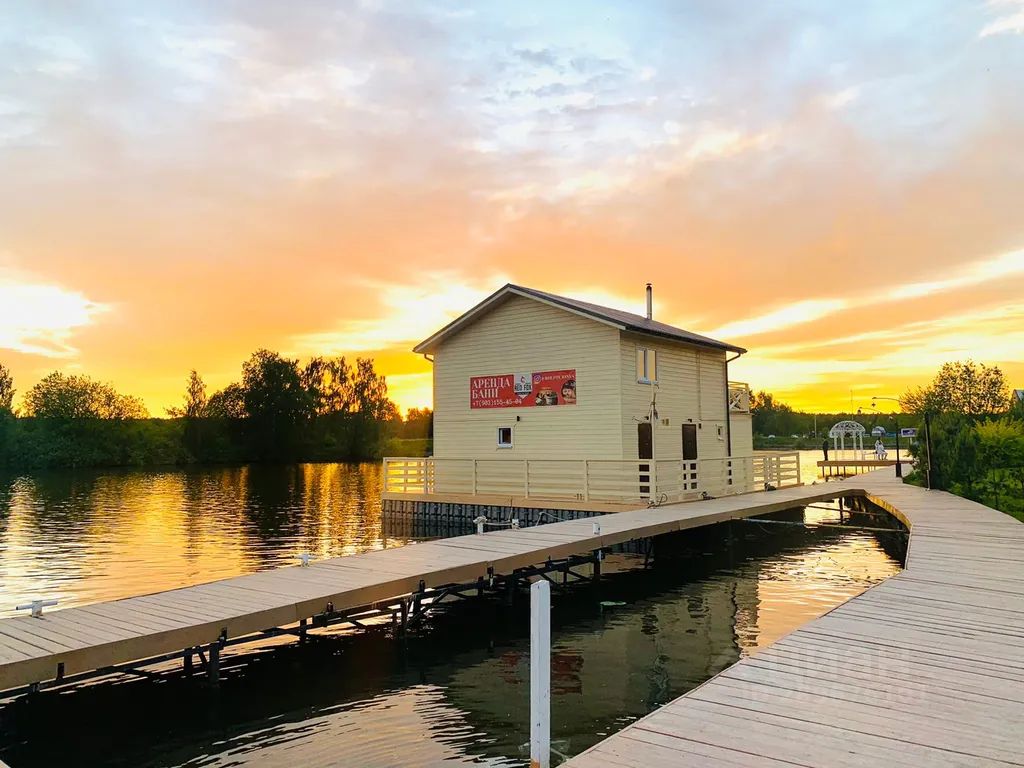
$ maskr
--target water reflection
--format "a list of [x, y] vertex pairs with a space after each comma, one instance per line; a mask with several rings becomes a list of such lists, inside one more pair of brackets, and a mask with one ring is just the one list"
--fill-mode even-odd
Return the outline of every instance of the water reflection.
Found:
[[[225, 657], [222, 687], [209, 691], [196, 679], [117, 681], [19, 700], [0, 710], [0, 756], [17, 768], [72, 763], [82, 766], [328, 766], [527, 765], [521, 747], [528, 739], [528, 605], [522, 598], [507, 607], [500, 598], [467, 602], [430, 617], [422, 635], [397, 639], [386, 626], [359, 633], [338, 633], [303, 645], [272, 642], [254, 652], [235, 649]], [[555, 593], [553, 615], [553, 739], [573, 754], [692, 688], [736, 661], [898, 570], [902, 536], [737, 522], [658, 539], [650, 569], [639, 558], [623, 555], [609, 559], [602, 583]], [[200, 481], [200, 493], [170, 512], [152, 511], [156, 520], [176, 519], [189, 546], [213, 553], [227, 533], [198, 506], [225, 483], [246, 502], [227, 515], [232, 534], [249, 538], [235, 548], [244, 564], [263, 568], [304, 547], [327, 554], [383, 544], [379, 510], [339, 512], [329, 504], [348, 504], [341, 492], [324, 486], [344, 476], [284, 468], [260, 479], [237, 474]], [[779, 513], [779, 520], [838, 523], [835, 507]], [[366, 507], [379, 479], [368, 467], [361, 480]], [[52, 738], [54, 724], [60, 724], [61, 739]], [[863, 524], [878, 526], [878, 518], [863, 518]], [[209, 557], [195, 560], [207, 568]]]
[[381, 533], [380, 465], [307, 464], [301, 465], [191, 469], [160, 471], [80, 471], [0, 478], [0, 615], [8, 615], [14, 605], [32, 598], [59, 598], [61, 608], [183, 586], [289, 564], [303, 551], [319, 557], [340, 556], [407, 542], [405, 537], [387, 542]]

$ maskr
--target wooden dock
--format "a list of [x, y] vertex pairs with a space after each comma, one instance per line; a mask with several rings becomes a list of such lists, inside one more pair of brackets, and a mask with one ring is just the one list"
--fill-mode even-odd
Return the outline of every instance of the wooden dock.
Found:
[[674, 766], [779, 766], [1024, 766], [1024, 530], [1023, 525], [1007, 515], [952, 495], [903, 485], [885, 470], [844, 481], [910, 525], [911, 533], [907, 569], [749, 657], [564, 764], [572, 768]]
[[[320, 616], [411, 594], [426, 587], [469, 582], [634, 540], [737, 518], [759, 515], [841, 495], [856, 495], [857, 489], [832, 483], [622, 512], [593, 519], [573, 520], [528, 528], [500, 530], [414, 544], [247, 575], [159, 593], [55, 611], [47, 609], [41, 617], [20, 616], [0, 620], [0, 692], [196, 648], [218, 653], [224, 642]], [[600, 524], [600, 534], [594, 534], [594, 523]]]
[[893, 467], [898, 463], [905, 465], [910, 465], [914, 460], [910, 457], [901, 457], [899, 463], [894, 459], [843, 459], [821, 460], [817, 461], [816, 465], [826, 477], [844, 476], [869, 472], [886, 467]]
[[568, 762], [574, 768], [662, 766], [1004, 766], [1024, 763], [1024, 525], [1001, 513], [954, 496], [903, 485], [885, 470], [844, 481], [625, 512], [599, 518], [451, 538], [281, 569], [156, 594], [0, 621], [0, 690], [196, 647], [214, 648], [221, 639], [240, 637], [314, 616], [414, 592], [421, 586], [465, 582], [640, 538], [770, 512], [840, 496], [866, 496], [912, 527], [907, 570], [794, 632]]

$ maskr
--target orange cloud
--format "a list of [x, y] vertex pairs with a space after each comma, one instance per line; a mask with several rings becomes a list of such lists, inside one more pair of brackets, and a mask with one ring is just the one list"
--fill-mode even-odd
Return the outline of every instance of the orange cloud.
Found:
[[[281, 8], [256, 2], [195, 8], [140, 4], [129, 17], [51, 6], [0, 9], [2, 28], [17, 30], [0, 70], [0, 247], [19, 258], [0, 298], [0, 353], [23, 391], [53, 366], [74, 367], [143, 397], [154, 414], [178, 402], [189, 370], [197, 367], [213, 388], [237, 378], [242, 360], [262, 345], [293, 355], [356, 354], [375, 357], [403, 408], [429, 401], [429, 365], [408, 348], [507, 280], [642, 312], [644, 281], [654, 281], [657, 317], [750, 347], [733, 372], [807, 407], [836, 407], [853, 389], [894, 391], [926, 380], [944, 360], [972, 355], [1023, 378], [1015, 322], [1019, 318], [1024, 170], [1016, 161], [1024, 134], [1020, 76], [1024, 63], [1013, 3], [971, 4], [946, 8], [775, 5], [759, 15], [723, 5], [610, 9], [581, 37], [568, 9], [549, 4], [515, 20], [491, 7], [457, 15], [420, 7]], [[702, 45], [676, 46], [679, 29]]]

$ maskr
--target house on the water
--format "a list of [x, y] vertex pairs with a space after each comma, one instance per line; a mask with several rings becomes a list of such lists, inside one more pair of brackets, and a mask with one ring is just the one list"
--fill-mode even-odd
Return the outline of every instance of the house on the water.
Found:
[[648, 284], [646, 317], [509, 283], [414, 348], [433, 363], [434, 413], [432, 459], [386, 459], [385, 498], [409, 500], [411, 494], [441, 500], [527, 506], [543, 499], [576, 505], [654, 503], [745, 491], [783, 482], [765, 461], [753, 461], [749, 386], [729, 381], [729, 364], [747, 350], [657, 321], [652, 316], [651, 288]]

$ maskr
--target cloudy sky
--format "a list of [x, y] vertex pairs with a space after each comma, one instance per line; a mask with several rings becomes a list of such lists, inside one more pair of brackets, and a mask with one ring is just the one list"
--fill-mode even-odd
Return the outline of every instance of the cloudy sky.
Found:
[[749, 347], [732, 373], [805, 408], [838, 408], [925, 381], [943, 361], [968, 358], [1000, 365], [1024, 387], [1024, 1], [863, 2], [429, 3], [394, 2], [58, 2], [15, 0], [0, 5], [0, 350], [21, 392], [52, 369], [83, 372], [141, 396], [156, 415], [179, 400], [191, 367], [216, 388], [237, 377], [241, 361], [260, 345], [301, 357], [320, 353], [374, 356], [403, 407], [430, 403], [429, 368], [410, 346], [508, 280], [642, 312], [644, 281], [655, 283], [657, 318]]

